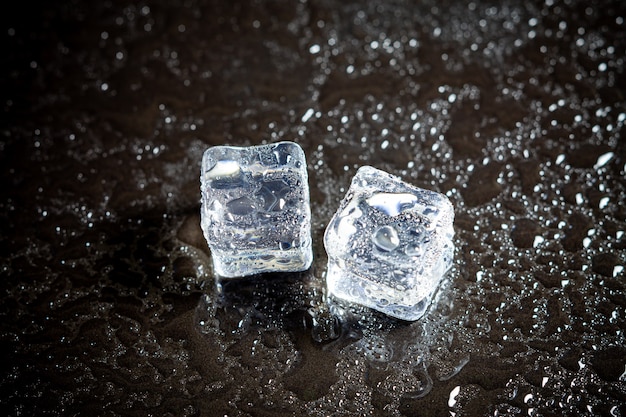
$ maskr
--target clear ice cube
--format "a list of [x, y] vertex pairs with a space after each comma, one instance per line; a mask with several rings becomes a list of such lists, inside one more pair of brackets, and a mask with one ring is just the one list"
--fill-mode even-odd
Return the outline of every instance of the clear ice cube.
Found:
[[410, 321], [420, 318], [430, 303], [432, 296], [446, 272], [452, 266], [454, 247], [452, 239], [454, 214], [452, 205], [445, 195], [413, 186], [392, 175], [365, 165], [358, 170], [346, 195], [325, 231], [324, 242], [328, 255], [327, 286], [329, 294], [340, 299], [370, 307], [397, 318]]
[[272, 271], [301, 271], [309, 268], [312, 261], [308, 176], [304, 152], [298, 144], [291, 142], [280, 142], [271, 144], [249, 147], [217, 146], [207, 149], [203, 155], [201, 177], [202, 206], [201, 211], [201, 226], [211, 251], [215, 273], [221, 277], [237, 277]]

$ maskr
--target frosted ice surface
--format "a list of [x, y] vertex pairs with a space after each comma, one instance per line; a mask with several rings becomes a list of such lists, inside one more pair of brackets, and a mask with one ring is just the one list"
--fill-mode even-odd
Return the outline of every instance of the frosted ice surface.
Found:
[[272, 144], [249, 147], [217, 146], [206, 149], [202, 160], [201, 187], [202, 194], [201, 227], [211, 250], [215, 273], [222, 277], [236, 277], [274, 271], [301, 271], [309, 268], [312, 261], [308, 177], [304, 152], [298, 144], [291, 142], [281, 142]]
[[327, 285], [329, 294], [341, 299], [367, 306], [404, 320], [416, 320], [423, 315], [439, 283], [452, 264], [454, 247], [452, 242], [454, 213], [452, 205], [445, 195], [413, 186], [390, 174], [365, 165], [358, 170], [345, 197], [326, 229], [324, 242], [328, 257]]

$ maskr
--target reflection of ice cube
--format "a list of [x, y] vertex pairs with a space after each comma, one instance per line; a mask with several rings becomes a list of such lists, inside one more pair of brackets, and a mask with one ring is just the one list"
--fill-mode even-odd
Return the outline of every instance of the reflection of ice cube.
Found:
[[308, 269], [312, 261], [308, 177], [304, 152], [297, 144], [290, 142], [281, 142], [273, 144], [249, 147], [216, 146], [206, 150], [202, 161], [201, 184], [202, 197], [201, 226], [210, 248], [216, 274], [223, 277], [234, 277], [272, 271], [299, 271]]
[[454, 213], [452, 205], [444, 195], [409, 185], [398, 178], [382, 171], [366, 166], [358, 170], [344, 199], [326, 229], [324, 241], [328, 257], [327, 285], [330, 295], [370, 307], [404, 320], [416, 320], [424, 314], [434, 292], [446, 271], [451, 267], [454, 247], [452, 242]]

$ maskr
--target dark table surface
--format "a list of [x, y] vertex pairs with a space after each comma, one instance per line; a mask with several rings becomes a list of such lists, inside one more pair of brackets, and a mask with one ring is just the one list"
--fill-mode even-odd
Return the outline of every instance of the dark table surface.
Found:
[[[2, 20], [0, 248], [0, 405], [7, 415], [230, 415], [403, 415], [410, 416], [603, 415], [626, 416], [625, 172], [626, 78], [626, 6], [620, 2], [427, 1], [331, 1], [249, 2], [87, 1], [35, 2], [26, 0], [4, 10]], [[339, 305], [325, 298], [323, 232], [357, 168], [364, 164], [384, 169], [415, 185], [447, 193], [455, 208], [455, 261], [426, 316], [414, 323], [399, 322], [364, 308]], [[210, 254], [199, 228], [199, 166], [203, 150], [217, 144], [249, 145], [282, 140], [297, 141], [306, 151], [311, 188], [315, 261], [310, 271], [214, 282]]]

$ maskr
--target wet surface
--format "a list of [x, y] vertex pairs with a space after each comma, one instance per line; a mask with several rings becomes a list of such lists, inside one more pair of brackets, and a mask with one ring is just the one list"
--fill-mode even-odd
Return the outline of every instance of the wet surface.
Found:
[[[1, 404], [7, 415], [301, 415], [553, 415], [626, 415], [625, 271], [625, 92], [626, 8], [618, 1], [590, 7], [584, 2], [422, 2], [288, 2], [188, 2], [176, 8], [165, 2], [73, 2], [54, 5], [26, 2], [2, 16], [2, 110], [0, 233]], [[322, 234], [358, 167], [367, 164], [386, 170], [418, 186], [446, 193], [455, 206], [455, 262], [426, 315], [415, 323], [400, 322], [371, 311], [326, 301], [324, 291], [325, 257]], [[199, 224], [199, 167], [204, 148], [219, 144], [245, 145], [293, 139], [306, 150], [310, 178], [315, 259], [311, 270], [297, 274], [274, 274], [216, 284]]]

